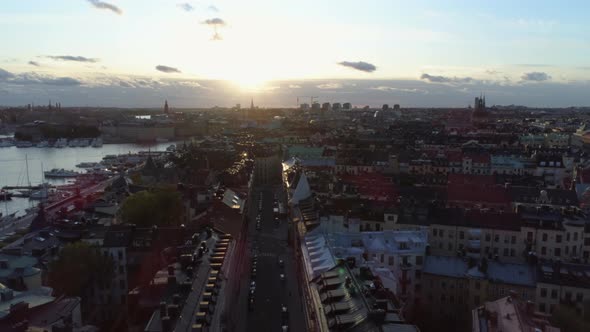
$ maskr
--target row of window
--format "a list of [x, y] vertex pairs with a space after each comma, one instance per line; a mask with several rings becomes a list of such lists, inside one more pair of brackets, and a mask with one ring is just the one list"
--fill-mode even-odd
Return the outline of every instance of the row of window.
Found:
[[[580, 303], [583, 302], [584, 298], [583, 297], [583, 293], [579, 292], [577, 293], [576, 294], [575, 301]], [[540, 297], [543, 298], [547, 298], [548, 292], [547, 288], [540, 288]], [[564, 299], [568, 301], [572, 301], [572, 296], [573, 296], [572, 292], [568, 291], [566, 291], [564, 295]], [[557, 299], [558, 297], [558, 292], [556, 289], [552, 289], [550, 294], [552, 299]]]

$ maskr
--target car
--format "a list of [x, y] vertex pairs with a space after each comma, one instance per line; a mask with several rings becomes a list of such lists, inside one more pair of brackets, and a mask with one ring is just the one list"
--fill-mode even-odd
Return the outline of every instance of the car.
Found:
[[281, 273], [280, 275], [280, 279], [281, 281], [285, 281], [285, 274]]
[[254, 268], [251, 272], [251, 279], [256, 279], [257, 274], [257, 270], [255, 269]]
[[248, 303], [248, 307], [249, 311], [255, 310], [254, 309], [254, 303], [255, 305], [254, 297], [250, 297]]
[[256, 283], [255, 281], [251, 281], [250, 286], [250, 288], [251, 290], [256, 288]]
[[278, 261], [278, 265], [281, 267], [284, 267], [284, 260], [283, 259], [279, 259]]

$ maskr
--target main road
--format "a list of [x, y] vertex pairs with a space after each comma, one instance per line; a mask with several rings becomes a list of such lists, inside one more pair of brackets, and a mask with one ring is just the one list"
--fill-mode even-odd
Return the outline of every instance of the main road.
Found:
[[[244, 248], [239, 254], [242, 263], [240, 267], [234, 270], [236, 274], [227, 277], [238, 284], [231, 307], [232, 316], [229, 330], [240, 332], [245, 331], [257, 332], [262, 331], [283, 331], [283, 326], [287, 327], [289, 331], [306, 331], [306, 324], [300, 289], [296, 275], [296, 267], [293, 251], [288, 242], [288, 220], [284, 217], [275, 222], [275, 215], [273, 211], [275, 196], [284, 200], [284, 194], [280, 185], [267, 185], [254, 187], [249, 195], [247, 212], [248, 220], [247, 229], [244, 229]], [[256, 270], [256, 277], [252, 278], [253, 257], [257, 257]], [[258, 215], [260, 215], [260, 229], [256, 228]], [[254, 300], [253, 306], [248, 306], [251, 296]], [[251, 291], [252, 280], [255, 284], [254, 290]], [[283, 306], [287, 309], [287, 313], [283, 313]], [[283, 273], [284, 279], [280, 278]]]

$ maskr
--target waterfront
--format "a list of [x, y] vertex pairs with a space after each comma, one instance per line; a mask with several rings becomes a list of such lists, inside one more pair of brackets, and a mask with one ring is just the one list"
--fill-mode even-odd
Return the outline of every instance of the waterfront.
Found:
[[[100, 162], [104, 156], [131, 153], [136, 153], [140, 151], [164, 151], [172, 142], [145, 144], [105, 144], [101, 148], [83, 147], [72, 148], [68, 147], [60, 149], [54, 148], [18, 148], [14, 147], [0, 148], [0, 187], [6, 186], [27, 185], [27, 173], [26, 166], [28, 160], [29, 181], [33, 186], [43, 183], [43, 172], [55, 168], [73, 170], [85, 172], [81, 169], [74, 166], [81, 162]], [[37, 203], [26, 198], [15, 198], [6, 202], [0, 202], [0, 210], [3, 214], [16, 212], [20, 215], [24, 214], [25, 209]], [[75, 179], [45, 179], [45, 182], [57, 185], [64, 184]]]

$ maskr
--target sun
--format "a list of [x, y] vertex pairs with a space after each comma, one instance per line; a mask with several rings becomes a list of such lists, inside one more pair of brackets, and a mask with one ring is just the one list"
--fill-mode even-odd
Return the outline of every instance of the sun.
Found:
[[236, 85], [240, 90], [247, 91], [260, 91], [265, 87], [269, 80], [261, 76], [240, 75], [230, 79], [230, 81]]

